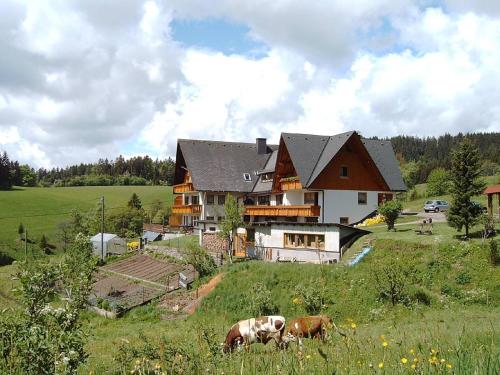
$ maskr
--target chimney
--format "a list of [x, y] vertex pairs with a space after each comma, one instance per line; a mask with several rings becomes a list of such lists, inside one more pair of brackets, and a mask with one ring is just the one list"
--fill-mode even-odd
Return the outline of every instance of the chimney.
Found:
[[267, 152], [267, 139], [265, 138], [256, 138], [257, 153], [260, 155], [262, 154], [266, 154]]

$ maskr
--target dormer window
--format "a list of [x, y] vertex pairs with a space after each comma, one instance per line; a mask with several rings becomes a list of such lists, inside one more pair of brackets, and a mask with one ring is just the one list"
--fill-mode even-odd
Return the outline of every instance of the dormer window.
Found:
[[350, 177], [348, 175], [348, 167], [346, 166], [341, 166], [340, 169], [340, 177], [342, 178], [346, 178]]
[[244, 181], [249, 182], [251, 181], [251, 175], [248, 173], [244, 173], [243, 175]]

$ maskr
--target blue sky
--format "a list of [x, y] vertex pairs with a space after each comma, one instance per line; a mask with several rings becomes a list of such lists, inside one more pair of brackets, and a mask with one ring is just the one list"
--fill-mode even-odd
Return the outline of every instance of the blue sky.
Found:
[[206, 19], [176, 19], [174, 18], [170, 24], [172, 38], [176, 41], [179, 42], [186, 48], [192, 47], [197, 48], [206, 48], [221, 52], [228, 55], [235, 54], [239, 54], [257, 57], [265, 55], [267, 46], [251, 37], [250, 30], [247, 26], [223, 19], [210, 18]]

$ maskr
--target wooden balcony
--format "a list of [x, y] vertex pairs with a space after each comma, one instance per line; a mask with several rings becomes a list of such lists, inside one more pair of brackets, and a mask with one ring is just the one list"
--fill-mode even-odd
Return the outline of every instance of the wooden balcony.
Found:
[[245, 206], [245, 214], [252, 216], [281, 216], [292, 217], [296, 216], [307, 217], [320, 217], [320, 206], [310, 205], [281, 205], [277, 206], [255, 205], [250, 206]]
[[173, 192], [174, 194], [178, 194], [187, 192], [191, 192], [194, 191], [193, 184], [190, 182], [184, 182], [186, 183], [178, 184], [173, 186]]
[[202, 207], [201, 205], [173, 205], [172, 208], [172, 214], [191, 214], [198, 215], [201, 213]]
[[297, 190], [299, 190], [303, 188], [299, 179], [297, 178], [298, 179], [290, 180], [282, 180], [280, 183], [280, 187], [282, 191]]

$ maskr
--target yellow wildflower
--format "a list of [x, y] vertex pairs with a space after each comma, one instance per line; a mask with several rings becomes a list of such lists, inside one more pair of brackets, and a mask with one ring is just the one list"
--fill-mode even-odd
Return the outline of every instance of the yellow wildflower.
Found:
[[387, 347], [388, 346], [388, 342], [386, 341], [385, 340], [382, 344], [383, 347]]
[[138, 358], [135, 362], [136, 365], [139, 365], [141, 363], [139, 359]]
[[417, 363], [418, 362], [418, 358], [414, 358], [413, 361], [413, 362]]
[[402, 358], [401, 359], [401, 363], [406, 364], [408, 361], [408, 359], [404, 357]]
[[155, 369], [160, 369], [161, 367], [162, 366], [158, 363], [155, 364]]
[[445, 359], [442, 359], [440, 360], [442, 364], [443, 363], [445, 362]]
[[415, 369], [416, 367], [415, 363], [414, 365], [413, 363], [411, 366], [412, 369]]
[[384, 366], [384, 363], [382, 362], [381, 361], [378, 365], [378, 366], [381, 370]]
[[451, 363], [450, 365], [449, 363], [445, 366], [447, 366], [447, 368], [451, 369], [453, 367]]
[[412, 355], [415, 353], [414, 349], [411, 349], [410, 351], [410, 355], [411, 353]]
[[356, 327], [357, 327], [355, 323], [351, 323], [351, 327], [352, 329], [356, 329]]
[[297, 304], [296, 305], [301, 303], [300, 299], [296, 297], [297, 298], [295, 298], [292, 300], [293, 304]]
[[306, 359], [310, 359], [311, 357], [311, 355], [306, 355]]

